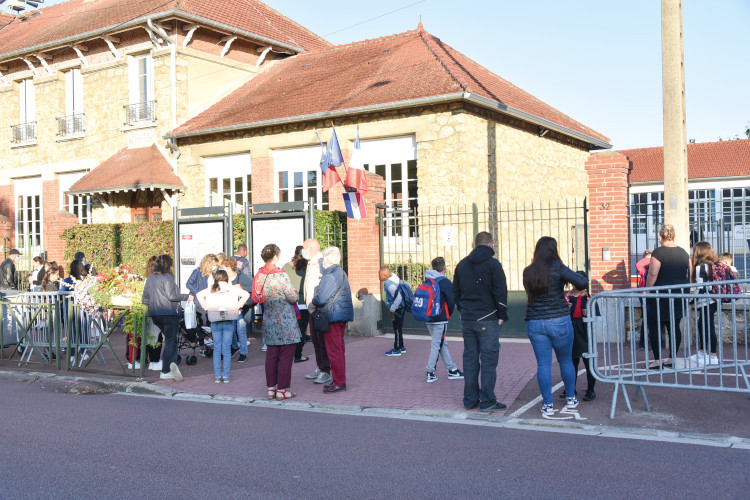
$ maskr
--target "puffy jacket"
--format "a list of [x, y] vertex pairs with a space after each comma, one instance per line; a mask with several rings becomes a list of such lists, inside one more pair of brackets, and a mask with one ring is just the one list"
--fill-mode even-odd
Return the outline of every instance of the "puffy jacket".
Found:
[[149, 307], [149, 316], [179, 316], [183, 314], [180, 302], [188, 299], [188, 294], [181, 294], [172, 274], [152, 274], [147, 278], [142, 297], [142, 303]]
[[6, 258], [0, 265], [0, 288], [11, 289], [15, 289], [17, 286], [18, 278], [16, 269], [14, 261], [10, 258]]
[[208, 288], [208, 280], [210, 276], [203, 276], [201, 272], [200, 268], [196, 268], [191, 274], [186, 283], [186, 287], [189, 291], [190, 295], [196, 297], [199, 292]]
[[238, 274], [243, 274], [251, 278], [253, 277], [252, 272], [251, 266], [248, 260], [244, 257], [237, 255], [232, 256], [237, 262], [237, 270]]
[[580, 274], [571, 270], [559, 261], [552, 266], [549, 277], [547, 293], [538, 298], [533, 302], [528, 302], [525, 317], [525, 321], [556, 318], [570, 315], [570, 309], [565, 296], [564, 288], [566, 283], [572, 283], [576, 288], [583, 289], [588, 286], [588, 279]]
[[456, 268], [452, 287], [455, 303], [461, 314], [461, 321], [483, 321], [499, 319], [508, 321], [507, 308], [507, 285], [505, 273], [500, 262], [493, 258], [495, 251], [487, 245], [479, 245], [468, 256], [460, 261]]
[[434, 270], [427, 270], [424, 278], [436, 280], [440, 291], [440, 296], [441, 312], [439, 316], [428, 321], [429, 323], [446, 322], [452, 314], [454, 309], [454, 300], [451, 281], [442, 274]]
[[338, 265], [334, 265], [326, 269], [323, 269], [320, 282], [317, 288], [314, 296], [312, 302], [316, 309], [326, 309], [328, 306], [328, 302], [332, 299], [343, 283], [342, 289], [329, 311], [329, 322], [348, 322], [354, 320], [353, 306], [350, 287], [346, 274]]

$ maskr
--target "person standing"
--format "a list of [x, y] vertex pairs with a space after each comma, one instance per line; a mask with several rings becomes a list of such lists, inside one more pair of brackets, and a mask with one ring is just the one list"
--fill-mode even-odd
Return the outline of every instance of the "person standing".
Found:
[[182, 313], [181, 302], [189, 299], [187, 294], [181, 294], [172, 272], [173, 260], [171, 256], [164, 254], [157, 258], [151, 275], [146, 280], [142, 297], [142, 303], [148, 307], [150, 316], [163, 335], [164, 339], [164, 345], [162, 353], [162, 367], [160, 379], [173, 379], [177, 381], [182, 381], [183, 377], [176, 363], [177, 357], [177, 337], [179, 330], [179, 324]]
[[237, 253], [233, 257], [237, 262], [237, 269], [238, 273], [243, 274], [251, 278], [252, 278], [252, 271], [251, 266], [247, 258], [247, 246], [244, 244], [240, 244], [237, 248]]
[[30, 292], [37, 292], [42, 290], [42, 282], [44, 278], [45, 274], [45, 264], [44, 259], [40, 256], [35, 256], [32, 260], [35, 268], [29, 276], [28, 279], [30, 286]]
[[304, 298], [304, 284], [307, 264], [307, 260], [303, 258], [301, 254], [303, 249], [303, 245], [298, 245], [295, 250], [295, 254], [290, 262], [284, 265], [282, 269], [287, 273], [293, 286], [298, 292], [297, 312], [298, 316], [298, 323], [301, 335], [300, 341], [296, 346], [294, 358], [294, 363], [304, 362], [310, 359], [308, 356], [303, 356], [303, 348], [306, 341], [307, 334], [306, 334], [309, 321], [309, 313], [306, 306]]
[[96, 271], [87, 261], [84, 252], [79, 251], [74, 254], [74, 260], [79, 260], [84, 267], [88, 275], [97, 275]]
[[[315, 239], [311, 238], [303, 241], [302, 257], [308, 260], [305, 277], [304, 290], [305, 303], [311, 318], [316, 306], [312, 302], [315, 295], [315, 291], [320, 282], [321, 278], [322, 255], [319, 242]], [[317, 384], [325, 384], [331, 381], [331, 367], [325, 343], [324, 332], [316, 331], [312, 323], [310, 326], [312, 341], [314, 349], [317, 368], [311, 373], [305, 376], [306, 379], [311, 379]]]
[[387, 266], [382, 266], [378, 275], [380, 282], [384, 283], [384, 289], [386, 293], [386, 303], [390, 311], [394, 333], [394, 347], [384, 354], [389, 357], [400, 356], [406, 353], [406, 349], [403, 341], [403, 322], [406, 311], [406, 305], [403, 292], [401, 289], [401, 281], [397, 275], [390, 270]]
[[323, 250], [323, 269], [320, 282], [312, 302], [318, 310], [328, 310], [329, 329], [325, 334], [326, 349], [330, 360], [332, 382], [324, 386], [324, 393], [331, 393], [346, 390], [345, 347], [344, 337], [347, 322], [354, 320], [353, 306], [350, 287], [346, 273], [340, 268], [341, 255], [340, 250], [334, 245]]
[[236, 328], [237, 319], [239, 318], [241, 306], [249, 299], [249, 293], [238, 286], [231, 285], [226, 269], [216, 270], [214, 282], [211, 287], [200, 292], [197, 297], [200, 302], [205, 304], [209, 319], [212, 326], [212, 336], [214, 345], [213, 356], [213, 364], [216, 383], [230, 383], [231, 353], [230, 348]]
[[11, 290], [18, 290], [18, 274], [16, 268], [15, 263], [22, 254], [15, 248], [10, 251], [10, 252], [8, 257], [0, 265], [0, 289]]
[[[670, 285], [684, 285], [689, 283], [691, 277], [690, 258], [687, 252], [675, 243], [675, 231], [673, 225], [666, 224], [659, 230], [660, 246], [653, 251], [646, 282], [646, 287]], [[672, 368], [672, 362], [668, 356], [662, 363], [661, 356], [661, 332], [664, 327], [669, 331], [674, 322], [674, 338], [674, 344], [673, 349], [675, 354], [680, 348], [682, 337], [680, 323], [683, 316], [683, 301], [679, 299], [669, 299], [647, 298], [646, 317], [649, 341], [656, 363], [649, 366], [649, 369]], [[681, 293], [686, 290], [681, 287], [669, 289], [669, 293]]]
[[[493, 236], [487, 232], [481, 232], [476, 235], [474, 248], [468, 256], [460, 261], [455, 270], [452, 290], [456, 306], [461, 314], [461, 325], [464, 342], [463, 367], [465, 372], [464, 395], [463, 402], [466, 409], [472, 409], [478, 406], [482, 412], [500, 411], [506, 409], [506, 405], [497, 401], [494, 391], [497, 376], [496, 372], [500, 350], [499, 337], [502, 324], [508, 320], [507, 307], [507, 286], [505, 273], [500, 262], [492, 257], [495, 255]], [[481, 374], [481, 389], [479, 382]]]
[[262, 249], [261, 256], [265, 264], [255, 277], [253, 296], [263, 296], [263, 316], [262, 327], [264, 344], [267, 345], [265, 367], [268, 392], [268, 399], [284, 400], [292, 398], [296, 395], [290, 391], [292, 366], [295, 346], [301, 338], [294, 306], [298, 298], [298, 293], [293, 287], [287, 274], [279, 268], [280, 248], [274, 244], [268, 244]]
[[[239, 351], [240, 355], [237, 362], [245, 362], [248, 350], [246, 322], [240, 319], [235, 322], [235, 330], [233, 333], [231, 342], [230, 355], [233, 356]], [[229, 284], [237, 288], [242, 288], [240, 281], [240, 274], [238, 271], [238, 262], [233, 256], [224, 260], [219, 270], [224, 270], [227, 274]]]
[[447, 330], [448, 320], [454, 309], [454, 301], [451, 281], [445, 277], [446, 265], [443, 257], [437, 257], [431, 261], [432, 270], [426, 271], [425, 278], [435, 280], [440, 292], [439, 303], [441, 304], [440, 315], [427, 321], [427, 328], [431, 338], [431, 350], [427, 365], [427, 383], [436, 382], [438, 378], [435, 373], [438, 357], [441, 356], [448, 371], [448, 379], [463, 379], [464, 375], [458, 368], [450, 354], [445, 336]]
[[[650, 264], [652, 251], [647, 249], [643, 252], [642, 257], [635, 265], [639, 277], [637, 286], [641, 288], [645, 287], [648, 270]], [[641, 320], [640, 337], [637, 344], [638, 350], [645, 350], [645, 340], [646, 334], [645, 321]], [[646, 303], [645, 298], [641, 300], [642, 304], [642, 314], [645, 315]]]
[[[696, 299], [696, 305], [698, 329], [698, 335], [700, 347], [695, 355], [690, 356], [689, 360], [699, 366], [710, 365], [719, 365], [719, 360], [717, 354], [717, 348], [718, 344], [716, 331], [715, 320], [718, 304], [716, 299], [702, 299]], [[714, 281], [714, 264], [719, 259], [709, 242], [701, 241], [696, 243], [693, 248], [693, 254], [691, 263], [692, 279], [693, 283], [704, 283]], [[705, 285], [697, 288], [698, 293], [703, 294], [712, 293], [714, 288]], [[710, 357], [707, 351], [707, 346], [710, 350]]]
[[571, 270], [562, 263], [558, 253], [557, 240], [546, 236], [539, 239], [536, 245], [532, 262], [523, 272], [523, 283], [528, 299], [525, 319], [527, 335], [532, 345], [537, 362], [537, 380], [543, 400], [541, 410], [544, 415], [553, 415], [551, 366], [553, 349], [558, 362], [566, 393], [566, 408], [571, 409], [576, 408], [579, 404], [575, 394], [575, 371], [572, 360], [572, 354], [574, 335], [569, 306], [565, 296], [564, 288], [566, 283], [572, 283], [577, 289], [587, 289], [588, 279]]
[[[575, 377], [574, 388], [577, 381], [577, 374], [579, 363], [582, 357], [585, 368], [587, 379], [587, 389], [583, 398], [584, 401], [590, 401], [596, 398], [595, 389], [594, 391], [596, 381], [591, 370], [589, 358], [583, 357], [584, 353], [588, 352], [588, 335], [584, 320], [587, 315], [587, 308], [589, 296], [588, 287], [582, 288], [575, 286], [566, 296], [570, 310], [570, 315], [574, 333], [574, 340], [572, 350], [572, 360]], [[588, 279], [588, 275], [583, 271], [578, 271], [578, 274]], [[567, 398], [567, 394], [564, 390], [560, 395], [561, 398]], [[575, 392], [573, 396], [578, 396]]]

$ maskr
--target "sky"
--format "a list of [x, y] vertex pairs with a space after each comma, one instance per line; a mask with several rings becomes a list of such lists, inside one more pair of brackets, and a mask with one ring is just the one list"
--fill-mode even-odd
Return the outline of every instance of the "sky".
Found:
[[[661, 51], [661, 0], [610, 1], [606, 0], [481, 0], [381, 0], [374, 2], [343, 0], [267, 0], [267, 4], [334, 44], [342, 44], [416, 29], [420, 20], [427, 31], [510, 82], [587, 126], [609, 137], [614, 149], [663, 146]], [[750, 123], [750, 56], [748, 52], [748, 27], [750, 23], [750, 0], [684, 0], [683, 19], [687, 122], [687, 137], [700, 143], [742, 136]], [[45, 0], [44, 6], [58, 4], [63, 0]]]

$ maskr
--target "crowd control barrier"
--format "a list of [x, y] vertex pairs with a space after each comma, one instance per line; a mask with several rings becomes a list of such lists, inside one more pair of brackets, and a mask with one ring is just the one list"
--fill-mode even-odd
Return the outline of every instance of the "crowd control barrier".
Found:
[[[650, 410], [645, 387], [679, 388], [750, 393], [748, 343], [750, 335], [747, 320], [750, 309], [750, 279], [730, 281], [606, 291], [594, 295], [588, 303], [586, 321], [588, 332], [589, 352], [583, 355], [589, 359], [593, 375], [598, 381], [615, 384], [611, 405], [610, 418], [614, 418], [618, 396], [622, 393], [628, 412], [633, 412], [626, 386], [635, 386], [635, 398], [642, 397], [647, 411]], [[711, 329], [717, 334], [716, 357], [711, 356]], [[638, 341], [645, 333], [645, 342], [641, 348]]]

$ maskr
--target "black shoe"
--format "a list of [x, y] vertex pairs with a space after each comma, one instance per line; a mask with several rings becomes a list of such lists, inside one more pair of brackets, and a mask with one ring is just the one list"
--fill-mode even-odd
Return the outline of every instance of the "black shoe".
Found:
[[[563, 390], [559, 396], [562, 399], [566, 399], [567, 397], [566, 391], [563, 388]], [[575, 392], [575, 396], [577, 397], [577, 389]]]
[[508, 407], [504, 404], [499, 402], [496, 402], [495, 404], [487, 408], [480, 408], [481, 413], [482, 412], [488, 412], [501, 411], [506, 409]]
[[232, 357], [239, 351], [239, 347], [237, 348], [232, 347], [230, 348], [231, 352], [231, 357]]
[[245, 362], [246, 360], [246, 355], [242, 354], [239, 355], [237, 362]]
[[479, 404], [478, 400], [477, 402], [476, 402], [469, 406], [464, 405], [467, 410], [472, 410], [476, 408]]
[[585, 394], [582, 399], [584, 400], [582, 401], [591, 401], [596, 398], [596, 395], [594, 391], [592, 390], [587, 390]]

